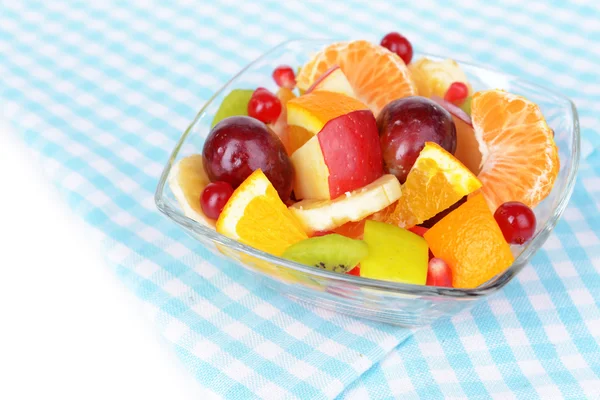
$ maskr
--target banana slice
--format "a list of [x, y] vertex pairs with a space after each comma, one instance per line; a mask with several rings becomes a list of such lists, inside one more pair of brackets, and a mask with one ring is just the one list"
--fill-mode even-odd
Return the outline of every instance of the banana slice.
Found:
[[196, 154], [182, 159], [175, 164], [169, 176], [168, 183], [175, 197], [183, 210], [185, 215], [199, 223], [214, 228], [215, 226], [215, 221], [209, 218], [203, 213], [200, 203], [200, 197], [205, 187], [210, 181], [203, 167], [202, 155]]
[[290, 211], [297, 217], [307, 232], [325, 231], [333, 229], [351, 221], [355, 222], [363, 219], [370, 215], [383, 209], [398, 200], [401, 194], [401, 185], [394, 175], [386, 174], [364, 187], [344, 194], [333, 200], [303, 200], [289, 207]]

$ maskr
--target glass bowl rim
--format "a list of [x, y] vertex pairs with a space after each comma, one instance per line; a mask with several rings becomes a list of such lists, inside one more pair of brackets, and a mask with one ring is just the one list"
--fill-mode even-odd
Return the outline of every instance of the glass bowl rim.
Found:
[[[178, 208], [172, 207], [167, 199], [163, 196], [167, 181], [180, 150], [199, 119], [217, 97], [226, 90], [246, 71], [273, 53], [294, 43], [325, 43], [331, 39], [295, 39], [285, 41], [273, 47], [245, 66], [209, 98], [180, 137], [171, 153], [158, 182], [154, 198], [158, 210], [178, 224], [219, 244], [267, 262], [311, 276], [316, 276], [361, 287], [404, 295], [412, 295], [447, 298], [466, 298], [486, 296], [502, 288], [520, 272], [530, 259], [543, 245], [565, 210], [573, 192], [580, 159], [580, 134], [578, 114], [574, 102], [564, 95], [513, 75], [489, 67], [454, 59], [460, 65], [466, 65], [472, 68], [496, 73], [508, 78], [525, 83], [530, 87], [543, 91], [561, 99], [569, 104], [572, 115], [572, 148], [566, 186], [563, 191], [556, 207], [552, 210], [552, 214], [544, 226], [532, 239], [507, 270], [477, 288], [465, 289], [409, 284], [368, 278], [318, 269], [272, 255], [231, 239], [185, 216]], [[419, 55], [438, 59], [447, 57], [418, 51]]]

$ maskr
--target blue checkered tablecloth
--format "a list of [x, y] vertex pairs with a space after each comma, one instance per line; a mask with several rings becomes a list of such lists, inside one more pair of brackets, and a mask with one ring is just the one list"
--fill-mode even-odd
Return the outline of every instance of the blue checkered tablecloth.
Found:
[[[210, 0], [167, 2], [129, 2], [7, 1], [0, 1], [0, 115], [19, 132], [72, 206], [105, 241], [107, 258], [117, 274], [140, 298], [157, 326], [209, 394], [226, 399], [266, 399], [515, 398], [600, 398], [600, 6], [595, 1], [549, 2], [526, 1], [480, 2], [368, 2], [333, 0], [327, 2]], [[455, 316], [416, 331], [358, 320], [301, 305], [258, 285], [239, 282], [235, 267], [212, 256], [156, 211], [152, 195], [171, 148], [203, 103], [234, 73], [269, 48], [285, 39], [307, 37], [349, 37], [376, 40], [392, 29], [404, 33], [417, 49], [488, 65], [560, 91], [574, 100], [581, 116], [583, 158], [573, 200], [544, 247], [518, 277], [498, 294]]]

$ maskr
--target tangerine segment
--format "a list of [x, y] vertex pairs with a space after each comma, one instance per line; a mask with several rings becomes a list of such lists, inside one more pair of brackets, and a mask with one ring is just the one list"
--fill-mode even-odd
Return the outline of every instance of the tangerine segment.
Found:
[[505, 270], [513, 263], [514, 259], [509, 246], [504, 239], [503, 235], [486, 203], [482, 193], [476, 193], [463, 204], [446, 216], [425, 233], [424, 237], [434, 255], [446, 261], [452, 270], [452, 282], [454, 288], [475, 288]]
[[297, 219], [292, 214], [281, 200], [277, 192], [262, 171], [258, 169], [251, 174], [234, 192], [222, 211], [216, 224], [216, 230], [226, 236], [271, 254], [279, 256], [292, 244], [308, 237]]
[[335, 43], [328, 46], [319, 52], [303, 66], [296, 78], [297, 86], [301, 89], [306, 90], [324, 73], [333, 66], [338, 65], [346, 77], [358, 99], [364, 103], [377, 115], [382, 108], [393, 100], [417, 94], [417, 89], [404, 62], [400, 57], [383, 47], [363, 40]]
[[482, 167], [478, 177], [483, 184], [482, 192], [492, 211], [507, 201], [519, 201], [531, 207], [535, 206], [550, 193], [559, 171], [558, 150], [553, 137], [553, 132], [547, 124], [538, 106], [525, 98], [499, 90], [489, 90], [476, 93], [472, 100], [472, 121], [476, 137], [482, 150]]
[[421, 152], [410, 172], [405, 183], [402, 188], [402, 194], [395, 207], [394, 211], [386, 217], [386, 222], [409, 228], [425, 221], [451, 206], [465, 196], [482, 187], [480, 181], [462, 163], [440, 146], [432, 142], [426, 142], [425, 146]]

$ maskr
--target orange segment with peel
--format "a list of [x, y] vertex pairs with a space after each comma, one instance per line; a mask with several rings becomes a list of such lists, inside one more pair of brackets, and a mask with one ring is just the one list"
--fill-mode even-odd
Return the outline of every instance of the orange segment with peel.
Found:
[[452, 155], [440, 146], [432, 142], [426, 142], [425, 146], [421, 152], [410, 172], [405, 183], [402, 187], [402, 194], [393, 211], [384, 216], [384, 221], [403, 227], [409, 228], [425, 221], [451, 206], [465, 196], [480, 188], [481, 184], [474, 174]]
[[482, 150], [482, 167], [478, 177], [483, 185], [481, 190], [492, 211], [505, 202], [510, 201], [519, 201], [531, 207], [535, 206], [550, 193], [559, 171], [559, 163], [558, 150], [553, 137], [553, 132], [546, 122], [538, 106], [525, 98], [499, 90], [489, 90], [475, 93], [471, 102], [472, 112], [471, 116], [475, 134]]
[[308, 237], [297, 219], [292, 214], [281, 200], [277, 192], [263, 172], [259, 169], [253, 172], [234, 192], [222, 211], [216, 224], [217, 232], [248, 245], [277, 256], [281, 255], [287, 247]]
[[364, 40], [355, 40], [357, 41], [335, 43], [328, 46], [313, 56], [302, 68], [296, 78], [298, 89], [307, 90], [319, 78], [333, 66], [338, 65], [346, 77], [358, 99], [370, 107], [375, 115], [388, 103], [399, 98], [416, 95], [417, 89], [404, 62], [400, 57], [383, 47]]
[[296, 98], [292, 99], [287, 102], [287, 122], [290, 129], [289, 134], [290, 149], [292, 153], [321, 131], [327, 122], [338, 117], [355, 111], [364, 110], [368, 110], [368, 106], [353, 98], [340, 93], [325, 91], [318, 91], [305, 94]]
[[454, 288], [474, 288], [486, 282], [496, 275], [506, 270], [514, 261], [513, 255], [482, 194], [477, 192], [463, 204], [447, 215], [426, 232], [424, 236], [434, 256], [445, 260], [452, 270], [452, 283]]

